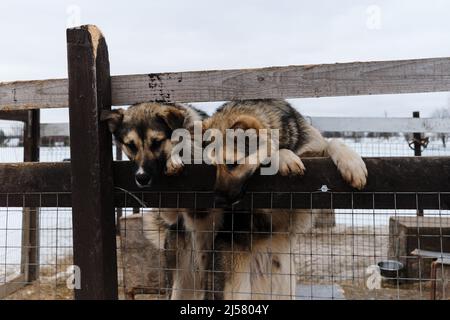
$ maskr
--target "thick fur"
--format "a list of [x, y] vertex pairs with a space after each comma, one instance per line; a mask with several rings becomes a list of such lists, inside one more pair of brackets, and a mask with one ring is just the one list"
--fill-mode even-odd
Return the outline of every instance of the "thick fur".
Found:
[[[309, 229], [312, 223], [314, 211], [302, 210], [255, 210], [248, 214], [237, 212], [233, 214], [224, 214], [222, 231], [215, 240], [214, 267], [214, 286], [215, 298], [232, 299], [290, 299], [294, 297], [295, 283], [295, 271], [293, 263], [293, 244], [296, 234]], [[219, 129], [224, 135], [226, 129], [234, 128], [251, 129], [279, 129], [279, 174], [284, 175], [302, 175], [306, 169], [301, 161], [301, 157], [327, 156], [331, 158], [344, 179], [355, 188], [361, 189], [366, 185], [367, 170], [362, 158], [350, 148], [338, 140], [326, 141], [319, 132], [307, 123], [301, 115], [287, 101], [277, 100], [246, 100], [226, 103], [211, 117], [204, 121], [203, 129]], [[232, 167], [217, 163], [215, 191], [230, 204], [238, 201], [245, 191], [246, 182], [254, 173], [259, 168], [258, 164], [240, 164]]]
[[136, 173], [141, 169], [141, 172], [145, 172], [153, 178], [164, 172], [169, 175], [174, 175], [178, 173], [182, 170], [182, 164], [176, 164], [171, 161], [171, 153], [173, 146], [171, 139], [172, 132], [176, 129], [182, 128], [192, 130], [195, 121], [201, 121], [207, 117], [205, 113], [194, 108], [188, 105], [172, 104], [150, 103], [142, 103], [131, 106], [127, 110], [119, 109], [102, 112], [102, 119], [108, 121], [109, 127], [117, 142], [130, 160], [134, 161], [137, 167]]
[[[296, 234], [307, 231], [311, 227], [314, 211], [302, 210], [255, 210], [251, 212], [232, 212], [216, 209], [203, 212], [195, 212], [184, 210], [161, 212], [159, 217], [153, 216], [144, 216], [144, 229], [157, 231], [146, 235], [156, 243], [164, 243], [164, 249], [167, 253], [166, 260], [172, 282], [172, 299], [290, 299], [294, 297], [295, 287], [295, 272], [293, 260], [293, 250]], [[300, 114], [285, 101], [279, 100], [250, 100], [225, 103], [212, 117], [203, 120], [203, 129], [217, 129], [224, 133], [226, 129], [238, 128], [247, 129], [279, 129], [279, 166], [281, 175], [302, 175], [306, 169], [301, 161], [301, 157], [328, 156], [333, 160], [344, 179], [355, 188], [361, 189], [366, 185], [367, 170], [361, 157], [343, 143], [337, 140], [326, 141], [318, 131], [307, 123]], [[217, 163], [215, 189], [217, 194], [229, 203], [237, 202], [245, 191], [246, 182], [258, 169], [260, 165], [240, 164], [232, 167]], [[160, 128], [160, 119], [156, 124], [153, 118], [161, 118], [161, 113], [166, 115], [165, 126], [171, 128], [170, 122], [180, 124], [176, 110], [170, 117], [159, 109], [173, 107], [158, 104], [155, 108], [159, 112], [153, 112], [147, 119], [148, 111], [138, 110], [131, 117], [139, 120], [124, 131], [143, 131], [133, 129], [140, 126], [144, 116], [144, 128]], [[159, 155], [160, 162], [168, 173], [176, 172], [182, 168], [168, 169], [171, 165], [169, 158]], [[110, 121], [110, 128], [115, 132], [114, 121]], [[161, 239], [161, 229], [166, 230], [163, 234]], [[145, 165], [135, 158], [139, 165]], [[183, 122], [182, 127], [189, 127]], [[122, 139], [123, 145], [128, 142]], [[121, 141], [120, 136], [115, 139]]]
[[[220, 210], [210, 210], [208, 215], [197, 214], [195, 211], [181, 209], [177, 210], [169, 209], [159, 209], [159, 212], [147, 213], [143, 215], [143, 224], [144, 236], [148, 239], [161, 250], [165, 251], [165, 267], [167, 274], [168, 284], [171, 288], [170, 298], [174, 300], [203, 300], [212, 297], [209, 289], [212, 282], [212, 273], [210, 269], [210, 263], [213, 258], [213, 250], [212, 246], [216, 237], [214, 224], [218, 214], [221, 216]], [[167, 216], [173, 217], [174, 212], [178, 214], [176, 222], [169, 224]]]
[[227, 300], [242, 299], [278, 299], [283, 300], [292, 299], [295, 295], [296, 282], [293, 249], [295, 245], [295, 236], [300, 233], [308, 233], [312, 227], [313, 216], [311, 212], [299, 210], [282, 210], [256, 209], [251, 212], [224, 212], [224, 225], [215, 240], [214, 265], [214, 298]]
[[[244, 101], [236, 101], [227, 103], [218, 109], [214, 115], [204, 121], [204, 129], [216, 128], [225, 134], [225, 129], [235, 128], [237, 124], [245, 129], [279, 129], [280, 169], [280, 175], [302, 175], [305, 169], [300, 157], [331, 157], [342, 176], [349, 184], [358, 189], [362, 189], [366, 185], [367, 170], [362, 158], [354, 151], [339, 140], [335, 139], [328, 141], [323, 138], [319, 131], [306, 122], [300, 113], [293, 108], [289, 103], [283, 100], [248, 100]], [[247, 179], [255, 172], [258, 166], [244, 164], [238, 166], [237, 174], [228, 171], [225, 165], [218, 165], [217, 174], [216, 189], [225, 189], [228, 196], [232, 196], [237, 192], [227, 184], [238, 176]], [[231, 173], [228, 177], [224, 172]]]
[[[173, 163], [171, 156], [173, 145], [170, 134], [176, 129], [182, 128], [192, 131], [195, 121], [200, 121], [207, 117], [205, 113], [187, 105], [154, 103], [140, 103], [132, 106], [126, 110], [120, 109], [104, 112], [102, 118], [108, 125], [117, 142], [125, 153], [136, 165], [136, 183], [142, 187], [142, 175], [149, 185], [153, 179], [160, 178], [161, 174], [172, 175], [179, 174], [183, 168], [183, 163]], [[165, 251], [166, 264], [172, 299], [204, 299], [208, 283], [208, 276], [206, 269], [209, 263], [215, 228], [221, 225], [220, 217], [216, 218], [212, 210], [205, 215], [187, 210], [163, 209], [154, 209], [144, 215], [144, 224], [145, 236], [153, 242], [156, 246]]]

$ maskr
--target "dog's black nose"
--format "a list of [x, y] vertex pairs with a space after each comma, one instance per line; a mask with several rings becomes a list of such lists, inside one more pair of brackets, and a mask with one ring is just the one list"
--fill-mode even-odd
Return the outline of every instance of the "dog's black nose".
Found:
[[135, 179], [137, 184], [139, 187], [143, 187], [149, 184], [151, 180], [151, 176], [148, 174], [144, 172], [143, 173], [139, 173], [135, 175]]

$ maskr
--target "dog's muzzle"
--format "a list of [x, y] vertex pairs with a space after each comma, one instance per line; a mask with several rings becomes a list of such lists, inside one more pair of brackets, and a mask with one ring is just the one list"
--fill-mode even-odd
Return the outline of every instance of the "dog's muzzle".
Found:
[[144, 188], [145, 187], [150, 185], [152, 180], [151, 176], [145, 172], [135, 173], [135, 181], [138, 187]]

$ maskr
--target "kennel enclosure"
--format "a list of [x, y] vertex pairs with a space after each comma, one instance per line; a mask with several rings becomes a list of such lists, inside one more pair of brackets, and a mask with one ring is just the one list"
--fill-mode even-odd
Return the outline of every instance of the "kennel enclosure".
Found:
[[[73, 264], [79, 267], [82, 273], [81, 288], [74, 291], [76, 299], [118, 299], [118, 277], [115, 208], [143, 207], [136, 198], [154, 208], [187, 208], [197, 210], [215, 207], [212, 189], [215, 170], [206, 166], [187, 166], [181, 177], [169, 177], [160, 181], [144, 192], [136, 187], [133, 179], [132, 164], [127, 162], [113, 162], [110, 133], [100, 119], [101, 111], [115, 107], [145, 101], [178, 102], [202, 102], [268, 98], [295, 98], [450, 91], [450, 58], [283, 67], [241, 70], [230, 70], [110, 76], [108, 51], [105, 39], [96, 26], [84, 26], [67, 30], [68, 66], [68, 79], [14, 82], [0, 84], [0, 106], [3, 111], [70, 107], [71, 163], [42, 163], [0, 164], [0, 207], [24, 207], [28, 208], [71, 207], [73, 223]], [[415, 240], [419, 245], [404, 245], [408, 252], [399, 253], [399, 248], [389, 248], [394, 256], [409, 257], [414, 249], [419, 256], [431, 248], [421, 246], [421, 235], [436, 242], [440, 257], [426, 262], [428, 273], [422, 274], [425, 263], [420, 261], [415, 279], [431, 279], [431, 262], [445, 262], [444, 252], [448, 252], [449, 235], [442, 212], [449, 209], [450, 200], [449, 187], [450, 163], [447, 157], [404, 157], [400, 158], [364, 158], [369, 172], [368, 186], [362, 191], [357, 193], [344, 183], [330, 159], [304, 159], [308, 171], [303, 178], [288, 180], [282, 177], [254, 177], [248, 187], [248, 197], [235, 210], [251, 211], [258, 208], [356, 210], [394, 210], [433, 211], [432, 221], [419, 221], [417, 217], [408, 222], [394, 216], [392, 226], [405, 232], [403, 238]], [[338, 258], [341, 253], [325, 252], [325, 257]], [[433, 230], [423, 231], [431, 222]], [[299, 252], [300, 259], [309, 253]], [[444, 272], [443, 263], [436, 269]], [[309, 277], [306, 282], [314, 283], [314, 278]], [[449, 130], [443, 120], [443, 130]], [[354, 251], [349, 258], [357, 256]], [[381, 236], [389, 238], [389, 233]]]

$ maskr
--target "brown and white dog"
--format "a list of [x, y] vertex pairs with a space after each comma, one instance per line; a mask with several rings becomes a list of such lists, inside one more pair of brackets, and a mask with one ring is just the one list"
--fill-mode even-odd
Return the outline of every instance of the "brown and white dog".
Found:
[[[314, 211], [302, 210], [272, 210], [266, 209], [247, 213], [237, 212], [233, 214], [224, 213], [222, 229], [215, 240], [214, 269], [215, 273], [214, 282], [215, 299], [292, 299], [295, 293], [295, 269], [293, 258], [293, 250], [296, 234], [307, 231], [312, 225]], [[282, 100], [248, 100], [246, 101], [233, 101], [225, 104], [217, 110], [213, 116], [204, 120], [202, 130], [215, 129], [225, 136], [228, 129], [252, 130], [259, 133], [263, 130], [277, 129], [278, 150], [268, 147], [274, 154], [267, 153], [274, 161], [278, 161], [279, 175], [302, 175], [305, 170], [301, 157], [330, 157], [345, 180], [356, 189], [361, 189], [366, 185], [367, 171], [365, 164], [360, 156], [339, 140], [325, 140], [319, 132], [305, 121], [303, 117], [288, 103]], [[212, 162], [216, 167], [215, 191], [220, 201], [232, 204], [240, 200], [245, 192], [245, 184], [261, 165], [262, 158], [256, 158], [250, 151], [241, 152], [234, 143], [223, 143], [223, 152], [212, 152]], [[230, 154], [234, 161], [240, 159], [240, 163], [230, 163]], [[268, 136], [267, 146], [273, 137]], [[218, 155], [227, 159], [217, 159]]]
[[[153, 179], [159, 178], [163, 173], [167, 175], [177, 175], [183, 168], [183, 164], [178, 161], [173, 161], [172, 152], [174, 144], [171, 138], [175, 129], [185, 129], [191, 132], [195, 121], [201, 121], [208, 117], [205, 113], [188, 105], [156, 103], [142, 103], [131, 106], [127, 110], [121, 109], [102, 112], [102, 120], [108, 122], [108, 126], [116, 141], [130, 160], [136, 164], [135, 177], [136, 184], [141, 188], [151, 185]], [[166, 267], [168, 271], [169, 285], [172, 299], [204, 299], [208, 281], [207, 277], [206, 268], [209, 263], [214, 234], [212, 226], [216, 213], [211, 209], [207, 214], [181, 209], [155, 208], [143, 216], [144, 228], [144, 235], [152, 241], [155, 245], [165, 252]], [[221, 225], [219, 217], [217, 225]]]
[[[293, 261], [293, 250], [296, 234], [310, 228], [314, 212], [301, 210], [255, 210], [251, 212], [230, 212], [220, 209], [197, 212], [186, 210], [160, 209], [160, 215], [144, 215], [144, 226], [150, 239], [167, 253], [166, 262], [171, 277], [172, 299], [290, 299], [294, 297], [295, 285], [295, 269]], [[110, 129], [128, 157], [137, 164], [136, 181], [138, 185], [148, 185], [154, 176], [162, 172], [170, 175], [180, 172], [184, 166], [171, 158], [171, 152], [174, 147], [169, 135], [177, 128], [185, 128], [191, 130], [195, 120], [203, 120], [202, 127], [203, 132], [213, 129], [222, 133], [224, 138], [228, 129], [257, 132], [273, 129], [278, 129], [277, 142], [273, 141], [274, 137], [269, 135], [265, 142], [270, 146], [269, 161], [277, 161], [280, 175], [301, 175], [306, 171], [300, 157], [326, 156], [331, 158], [344, 179], [355, 188], [361, 189], [366, 185], [367, 169], [360, 156], [339, 140], [325, 140], [319, 132], [305, 121], [295, 109], [284, 100], [248, 100], [225, 103], [210, 119], [193, 107], [169, 104], [147, 103], [133, 106], [126, 110], [116, 110], [106, 113], [103, 118], [108, 121]], [[210, 163], [216, 166], [216, 180], [214, 188], [217, 195], [217, 202], [232, 205], [243, 198], [246, 183], [266, 159], [259, 158], [247, 150], [241, 151], [233, 144], [223, 143], [223, 152], [209, 154]], [[244, 160], [237, 164], [226, 159], [219, 159], [231, 155], [234, 160]]]

